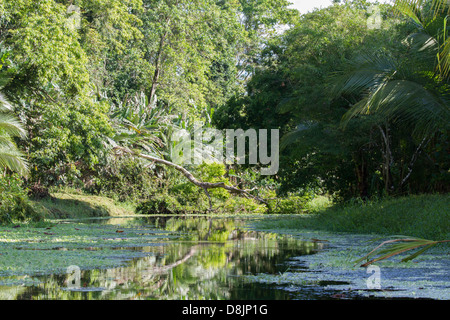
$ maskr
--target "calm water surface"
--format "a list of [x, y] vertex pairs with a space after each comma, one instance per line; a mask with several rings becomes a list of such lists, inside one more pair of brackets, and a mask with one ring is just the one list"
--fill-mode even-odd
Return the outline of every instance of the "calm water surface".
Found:
[[[295, 294], [274, 284], [264, 284], [247, 280], [246, 276], [250, 275], [282, 273], [293, 268], [289, 261], [293, 257], [313, 254], [323, 248], [323, 243], [301, 241], [292, 237], [252, 231], [247, 228], [244, 220], [225, 218], [189, 218], [148, 217], [144, 218], [133, 218], [132, 222], [170, 232], [173, 237], [160, 242], [156, 241], [147, 245], [125, 249], [144, 252], [146, 257], [130, 259], [125, 266], [107, 269], [80, 270], [79, 274], [54, 274], [36, 277], [42, 282], [36, 285], [7, 288], [13, 292], [17, 290], [16, 299], [177, 299], [232, 299], [236, 300], [277, 299], [285, 300], [299, 298]], [[92, 220], [96, 223], [123, 224], [130, 223], [130, 218], [105, 221]], [[310, 298], [320, 298], [321, 292], [309, 292], [305, 289], [304, 293]], [[295, 267], [301, 271], [301, 267]]]

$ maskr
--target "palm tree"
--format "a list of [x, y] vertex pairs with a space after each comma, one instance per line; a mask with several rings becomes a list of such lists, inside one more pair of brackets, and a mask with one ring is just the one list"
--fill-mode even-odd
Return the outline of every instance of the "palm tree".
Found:
[[[155, 95], [151, 104], [144, 93], [140, 92], [130, 97], [126, 97], [124, 101], [112, 106], [111, 117], [116, 133], [111, 142], [112, 145], [119, 145], [126, 146], [133, 149], [139, 149], [152, 156], [158, 157], [170, 160], [173, 154], [176, 141], [170, 141], [176, 131], [182, 131], [192, 133], [196, 130], [203, 130], [203, 125], [200, 129], [195, 127], [196, 122], [185, 118], [182, 114], [176, 115], [171, 114], [171, 110], [163, 105], [157, 106], [157, 99]], [[199, 146], [194, 145], [192, 151], [200, 153], [207, 159], [214, 159], [214, 152], [207, 144]], [[206, 116], [208, 123], [204, 124], [206, 128], [210, 128], [212, 115], [207, 113]]]
[[397, 0], [394, 9], [410, 18], [418, 28], [417, 32], [408, 36], [404, 42], [406, 46], [405, 54], [401, 57], [393, 57], [386, 54], [379, 54], [369, 53], [353, 62], [349, 72], [339, 79], [335, 79], [336, 89], [335, 94], [346, 94], [363, 97], [344, 115], [344, 125], [353, 117], [362, 114], [377, 114], [386, 121], [392, 121], [399, 120], [413, 130], [413, 134], [420, 139], [431, 135], [437, 130], [448, 126], [450, 115], [448, 86], [447, 82], [450, 68], [450, 42], [447, 36], [446, 25], [447, 17], [442, 17], [443, 9], [448, 10], [447, 1], [435, 0], [430, 8], [426, 8], [427, 0]]
[[4, 96], [0, 92], [0, 168], [6, 168], [12, 171], [15, 171], [25, 177], [28, 173], [28, 165], [24, 157], [24, 155], [17, 147], [13, 140], [14, 137], [19, 137], [23, 138], [26, 137], [26, 132], [20, 122], [11, 113], [11, 106]]
[[407, 17], [417, 26], [418, 31], [415, 35], [421, 38], [426, 45], [435, 47], [437, 60], [436, 67], [437, 73], [443, 78], [447, 79], [450, 74], [450, 42], [448, 38], [448, 29], [447, 25], [448, 16], [450, 12], [450, 6], [447, 0], [419, 0], [396, 0], [394, 8], [398, 13]]
[[404, 14], [412, 20], [418, 28], [417, 32], [410, 35], [403, 41], [403, 53], [395, 55], [391, 53], [367, 53], [358, 57], [351, 62], [346, 72], [333, 78], [334, 89], [332, 96], [345, 96], [354, 102], [343, 118], [344, 128], [350, 120], [360, 115], [373, 115], [379, 120], [378, 130], [381, 135], [383, 146], [381, 150], [384, 159], [383, 170], [386, 191], [393, 190], [392, 180], [390, 170], [394, 163], [391, 147], [391, 127], [394, 123], [398, 127], [403, 127], [410, 131], [412, 136], [416, 142], [415, 150], [408, 165], [407, 173], [400, 182], [400, 187], [405, 184], [412, 172], [412, 167], [418, 156], [436, 133], [441, 130], [447, 130], [450, 118], [450, 89], [448, 84], [450, 59], [445, 58], [450, 54], [450, 42], [446, 36], [446, 17], [442, 17], [442, 11], [445, 6], [439, 1], [435, 1], [427, 7], [429, 1], [415, 0], [397, 0], [394, 9], [398, 12]]
[[[359, 98], [344, 116], [343, 121], [344, 126], [353, 118], [359, 115], [378, 115], [382, 122], [396, 122], [410, 128], [413, 135], [419, 140], [431, 135], [439, 129], [448, 126], [450, 115], [449, 101], [450, 97], [446, 84], [435, 77], [430, 69], [421, 68], [428, 57], [423, 57], [424, 52], [416, 52], [403, 59], [397, 59], [385, 54], [379, 55], [371, 53], [354, 61], [352, 70], [343, 76], [335, 79], [336, 90], [338, 95], [348, 95]], [[410, 46], [408, 50], [414, 49]]]

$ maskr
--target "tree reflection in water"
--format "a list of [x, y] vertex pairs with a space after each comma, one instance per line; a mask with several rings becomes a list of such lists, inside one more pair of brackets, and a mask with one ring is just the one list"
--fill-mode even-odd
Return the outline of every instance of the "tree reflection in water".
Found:
[[153, 244], [145, 247], [132, 248], [149, 254], [145, 257], [130, 260], [126, 266], [108, 269], [81, 270], [81, 287], [69, 289], [67, 285], [68, 275], [51, 275], [38, 278], [44, 282], [36, 286], [8, 288], [8, 298], [13, 299], [165, 299], [285, 299], [289, 298], [285, 291], [267, 287], [261, 291], [261, 284], [247, 282], [243, 276], [262, 273], [271, 274], [287, 271], [288, 267], [285, 263], [291, 257], [313, 253], [322, 248], [322, 243], [301, 241], [291, 237], [246, 230], [244, 221], [230, 218], [186, 218], [153, 217], [149, 218], [137, 218], [141, 224], [155, 226], [166, 231], [177, 233], [179, 237], [175, 240], [167, 241], [158, 245]]

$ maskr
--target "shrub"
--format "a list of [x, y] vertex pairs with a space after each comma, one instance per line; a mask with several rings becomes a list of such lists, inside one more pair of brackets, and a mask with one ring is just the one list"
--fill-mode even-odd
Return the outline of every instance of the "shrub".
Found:
[[207, 199], [202, 189], [190, 182], [183, 182], [185, 183], [180, 183], [171, 188], [169, 192], [170, 195], [177, 199], [178, 202], [183, 205], [194, 205], [199, 206], [206, 205]]
[[300, 194], [288, 193], [286, 198], [280, 198], [275, 200], [276, 204], [272, 204], [273, 213], [292, 214], [304, 213], [307, 207], [309, 202], [312, 200], [313, 196], [309, 193]]
[[257, 203], [255, 200], [248, 198], [235, 196], [229, 198], [225, 200], [218, 210], [224, 213], [243, 213], [252, 214], [263, 213], [267, 212], [267, 208], [265, 205]]
[[35, 210], [28, 198], [27, 194], [27, 190], [22, 187], [22, 181], [17, 174], [6, 175], [0, 172], [0, 224], [6, 224], [21, 221], [33, 221], [35, 222], [43, 220], [42, 214]]
[[[169, 193], [171, 196], [175, 197], [180, 204], [205, 209], [209, 207], [208, 199], [202, 189], [190, 182], [184, 181], [177, 184], [170, 188]], [[192, 172], [200, 181], [213, 183], [222, 182], [226, 183], [229, 181], [224, 176], [226, 172], [224, 165], [216, 163], [204, 163], [194, 168]], [[229, 192], [221, 188], [217, 188], [208, 190], [212, 198], [213, 202], [222, 201], [228, 199], [230, 196]]]
[[141, 202], [136, 208], [136, 214], [178, 214], [187, 212], [187, 207], [183, 206], [173, 197], [163, 193], [164, 194], [160, 194], [154, 195], [151, 199]]
[[30, 176], [31, 182], [40, 184], [46, 187], [57, 186], [67, 186], [78, 187], [82, 186], [85, 178], [90, 175], [97, 165], [100, 165], [108, 152], [106, 148], [106, 137], [112, 136], [112, 129], [106, 113], [110, 106], [105, 102], [97, 102], [86, 96], [79, 96], [76, 100], [59, 103], [46, 103], [36, 102], [24, 104], [22, 117], [24, 117], [30, 138], [23, 142], [23, 148], [28, 150], [30, 164], [32, 169]]
[[116, 199], [120, 201], [137, 201], [141, 199], [148, 199], [157, 189], [159, 179], [137, 159], [130, 156], [123, 156], [125, 157], [111, 159], [107, 164], [99, 168], [98, 175], [85, 185], [85, 191], [94, 194], [102, 194]]

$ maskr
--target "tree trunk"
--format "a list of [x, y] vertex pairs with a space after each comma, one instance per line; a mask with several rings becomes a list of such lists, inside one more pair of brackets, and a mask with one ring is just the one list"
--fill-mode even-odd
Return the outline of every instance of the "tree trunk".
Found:
[[364, 159], [362, 158], [360, 163], [357, 163], [356, 166], [355, 171], [357, 179], [357, 184], [359, 195], [362, 199], [366, 199], [368, 196], [368, 192], [367, 173], [366, 166], [364, 162]]
[[413, 170], [413, 167], [418, 158], [422, 151], [429, 142], [432, 139], [430, 138], [427, 142], [427, 138], [425, 137], [418, 146], [412, 156], [410, 161], [408, 165], [408, 172], [401, 182], [400, 186], [402, 189], [404, 185], [411, 175]]
[[[161, 66], [163, 49], [164, 47], [166, 38], [168, 34], [168, 31], [166, 30], [161, 37], [158, 49], [155, 65], [155, 69], [152, 81], [152, 84], [150, 89], [149, 100], [150, 105], [152, 104], [155, 96], [158, 83], [161, 71]], [[170, 24], [170, 20], [168, 17], [166, 20], [166, 24]]]
[[384, 131], [382, 127], [378, 126], [380, 132], [384, 143], [384, 149], [381, 150], [384, 158], [383, 168], [383, 172], [385, 183], [385, 190], [387, 194], [394, 190], [394, 186], [391, 172], [391, 168], [394, 163], [394, 159], [392, 155], [390, 144], [390, 134], [388, 125], [386, 123], [386, 131]]

